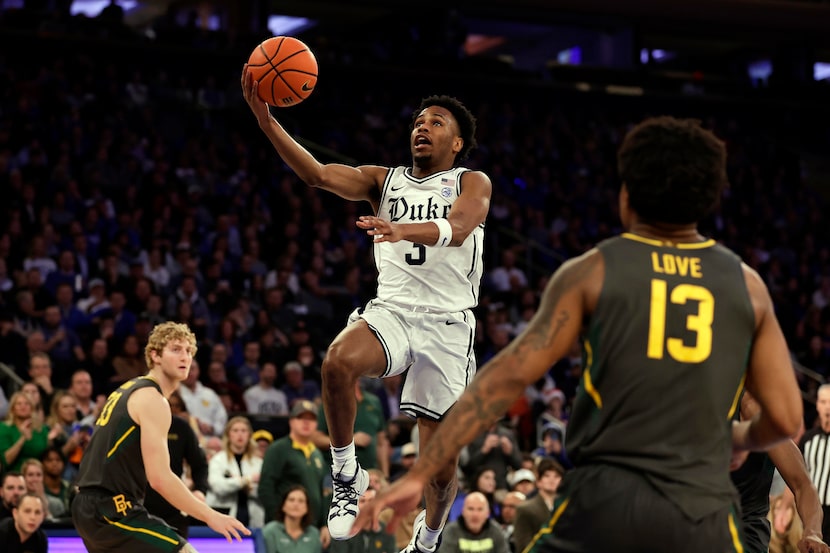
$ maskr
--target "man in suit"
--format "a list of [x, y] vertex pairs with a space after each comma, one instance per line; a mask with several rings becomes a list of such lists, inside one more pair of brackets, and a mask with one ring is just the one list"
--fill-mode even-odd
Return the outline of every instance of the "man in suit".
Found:
[[523, 551], [543, 525], [549, 522], [556, 492], [564, 474], [564, 470], [558, 462], [550, 458], [541, 458], [537, 468], [538, 476], [536, 484], [537, 493], [517, 506], [514, 525], [513, 538], [514, 550], [518, 552]]

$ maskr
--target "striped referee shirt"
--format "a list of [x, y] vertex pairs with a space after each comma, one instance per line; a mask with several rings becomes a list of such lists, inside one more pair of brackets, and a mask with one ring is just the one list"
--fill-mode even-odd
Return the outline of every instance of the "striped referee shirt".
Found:
[[819, 427], [806, 432], [803, 436], [800, 443], [800, 448], [803, 454], [811, 481], [817, 490], [822, 506], [830, 506], [830, 434]]

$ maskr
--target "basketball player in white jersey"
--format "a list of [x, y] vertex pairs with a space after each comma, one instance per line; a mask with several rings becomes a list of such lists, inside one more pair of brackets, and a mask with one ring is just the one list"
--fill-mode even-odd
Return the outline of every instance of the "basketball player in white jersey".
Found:
[[[425, 98], [414, 114], [410, 139], [412, 166], [392, 168], [370, 165], [354, 167], [340, 164], [322, 164], [285, 132], [257, 95], [257, 84], [245, 67], [242, 74], [243, 95], [279, 155], [305, 183], [330, 191], [348, 200], [369, 202], [376, 216], [362, 216], [356, 224], [374, 238], [374, 256], [379, 273], [377, 297], [351, 316], [348, 324], [332, 342], [323, 363], [323, 400], [331, 443], [334, 492], [327, 527], [332, 539], [347, 539], [357, 513], [357, 501], [368, 485], [368, 474], [356, 463], [353, 427], [356, 413], [354, 382], [362, 376], [381, 377], [396, 375], [409, 369], [401, 400], [401, 411], [417, 418], [421, 448], [432, 438], [434, 430], [474, 375], [476, 369], [473, 348], [476, 321], [471, 310], [478, 301], [482, 264], [483, 231], [491, 196], [491, 181], [484, 173], [457, 167], [475, 145], [475, 118], [461, 102], [445, 95]], [[456, 459], [445, 467], [425, 490], [426, 510], [416, 519], [411, 542], [403, 551], [429, 553], [436, 550], [442, 528], [456, 493]]]

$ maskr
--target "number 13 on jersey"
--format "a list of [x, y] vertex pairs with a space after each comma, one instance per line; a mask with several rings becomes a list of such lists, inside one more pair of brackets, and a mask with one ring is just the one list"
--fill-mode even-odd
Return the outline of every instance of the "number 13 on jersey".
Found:
[[[681, 284], [673, 287], [669, 293], [667, 281], [659, 279], [652, 279], [647, 354], [650, 359], [663, 359], [666, 351], [673, 360], [684, 363], [699, 363], [705, 361], [712, 353], [712, 325], [714, 317], [714, 298], [711, 292], [702, 286], [690, 284]], [[666, 337], [666, 322], [669, 304], [683, 305], [690, 301], [698, 302], [697, 313], [686, 315], [686, 328], [695, 334], [694, 345], [685, 345], [682, 338]]]

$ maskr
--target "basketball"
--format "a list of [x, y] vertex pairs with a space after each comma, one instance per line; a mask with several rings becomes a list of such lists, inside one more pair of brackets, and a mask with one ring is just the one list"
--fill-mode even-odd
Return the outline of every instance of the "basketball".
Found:
[[306, 99], [313, 91], [317, 81], [318, 65], [314, 55], [305, 43], [295, 38], [286, 36], [276, 36], [262, 42], [252, 52], [248, 61], [248, 68], [254, 80], [258, 82], [258, 95], [265, 102], [272, 106], [287, 107], [295, 105]]

